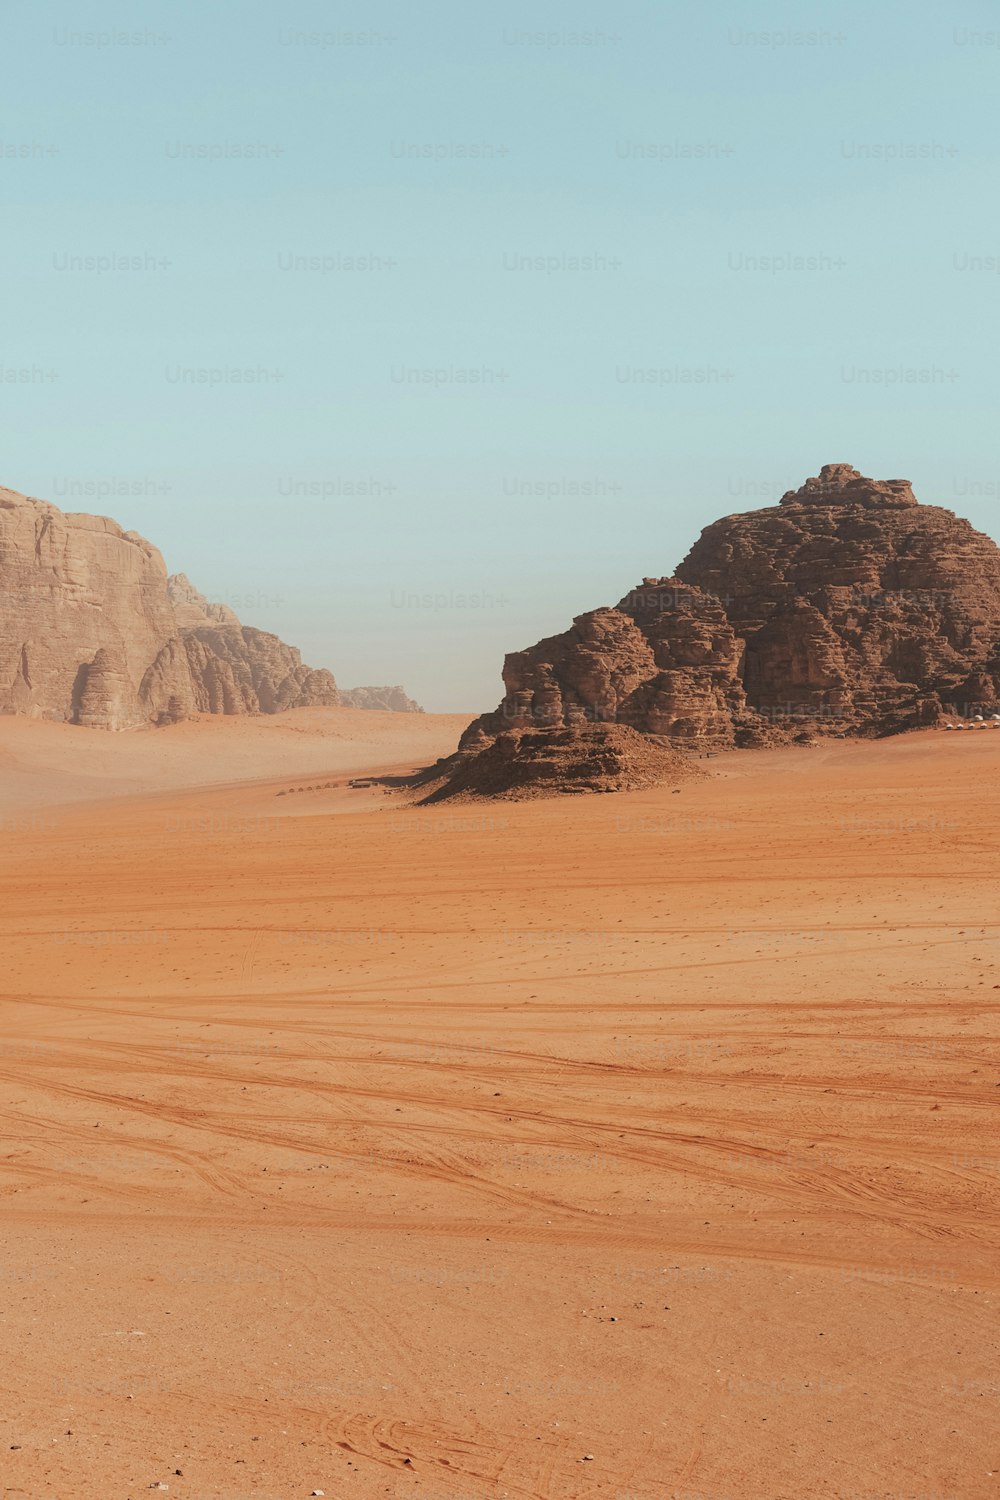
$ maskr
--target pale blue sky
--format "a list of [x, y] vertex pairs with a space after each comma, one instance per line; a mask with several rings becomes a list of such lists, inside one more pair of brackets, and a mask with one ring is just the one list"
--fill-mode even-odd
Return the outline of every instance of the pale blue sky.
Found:
[[[67, 507], [109, 513], [159, 544], [170, 566], [333, 671], [344, 685], [401, 680], [428, 708], [481, 710], [499, 699], [502, 657], [678, 563], [701, 528], [719, 515], [773, 501], [828, 461], [847, 461], [876, 476], [912, 478], [919, 498], [949, 506], [998, 536], [996, 426], [1000, 14], [989, 3], [796, 5], [633, 0], [493, 7], [460, 0], [275, 6], [252, 0], [92, 6], [5, 0], [0, 15], [6, 81], [0, 123], [3, 483]], [[85, 257], [137, 257], [138, 269], [95, 270]], [[801, 268], [760, 262], [811, 256]]]

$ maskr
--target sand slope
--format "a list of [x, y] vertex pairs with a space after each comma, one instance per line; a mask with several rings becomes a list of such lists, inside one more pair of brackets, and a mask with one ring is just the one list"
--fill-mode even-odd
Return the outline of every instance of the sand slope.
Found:
[[777, 1500], [996, 1496], [1000, 1475], [997, 1297], [1000, 1282], [1000, 922], [996, 900], [1000, 735], [925, 734], [888, 742], [727, 756], [683, 790], [446, 809], [367, 800], [336, 815], [291, 816], [279, 784], [167, 793], [69, 809], [0, 851], [0, 1117], [0, 1239], [6, 1388], [0, 1439], [0, 1496], [119, 1500], [161, 1483], [184, 1500], [309, 1496], [540, 1500]]
[[45, 819], [25, 817], [32, 810], [111, 797], [241, 783], [266, 778], [319, 777], [386, 767], [425, 765], [451, 753], [472, 715], [413, 714], [339, 708], [305, 708], [274, 715], [249, 718], [205, 715], [168, 728], [109, 733], [58, 723], [0, 716], [0, 828], [29, 830]]

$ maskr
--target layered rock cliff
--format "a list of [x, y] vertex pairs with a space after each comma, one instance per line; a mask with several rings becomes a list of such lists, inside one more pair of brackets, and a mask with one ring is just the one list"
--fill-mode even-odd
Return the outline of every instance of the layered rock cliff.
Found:
[[104, 517], [65, 513], [49, 503], [0, 489], [0, 711], [118, 731], [150, 723], [173, 723], [195, 713], [253, 714], [341, 702], [332, 673], [303, 665], [299, 652], [274, 635], [242, 624], [229, 608], [208, 602], [182, 574], [169, 578], [161, 555], [147, 540]]
[[[54, 506], [0, 489], [0, 712], [79, 721], [81, 712], [90, 724], [106, 717], [110, 728], [139, 721], [137, 690], [148, 668], [179, 634], [167, 591], [167, 572], [158, 551], [142, 538], [104, 517], [64, 514]], [[192, 684], [180, 644], [175, 656], [162, 670], [164, 693], [190, 694]], [[150, 704], [151, 716], [161, 705]], [[106, 694], [107, 713], [100, 706]]]
[[340, 696], [330, 671], [303, 666], [299, 651], [281, 641], [277, 636], [242, 624], [227, 606], [210, 603], [180, 574], [168, 579], [168, 592], [179, 624], [193, 686], [192, 709], [202, 713], [237, 714], [273, 713], [296, 707], [337, 704]]
[[776, 506], [723, 518], [704, 530], [673, 578], [648, 578], [615, 606], [579, 615], [569, 630], [507, 657], [504, 669], [505, 696], [498, 709], [470, 726], [461, 743], [464, 751], [481, 750], [506, 730], [615, 722], [692, 746], [760, 745], [825, 733], [879, 735], [937, 721], [944, 710], [971, 712], [1000, 702], [1000, 548], [949, 510], [917, 503], [907, 480], [873, 481], [846, 465], [829, 465]]

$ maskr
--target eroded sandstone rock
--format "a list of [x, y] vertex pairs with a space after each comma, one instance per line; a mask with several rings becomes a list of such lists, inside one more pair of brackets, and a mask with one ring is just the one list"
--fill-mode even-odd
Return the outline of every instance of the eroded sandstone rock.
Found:
[[[178, 630], [166, 589], [167, 571], [157, 550], [135, 533], [128, 533], [108, 518], [64, 513], [52, 505], [0, 489], [0, 711], [73, 721], [77, 717], [83, 686], [77, 681], [81, 668], [92, 666], [102, 648], [112, 652], [115, 672], [126, 672], [135, 692], [150, 664]], [[99, 692], [95, 683], [88, 701], [96, 713]], [[98, 662], [97, 678], [107, 669]]]
[[907, 480], [872, 481], [845, 465], [829, 465], [797, 491], [786, 493], [778, 506], [724, 518], [705, 529], [677, 571], [682, 580], [722, 597], [732, 630], [745, 642], [744, 685], [750, 707], [779, 718], [781, 709], [859, 733], [882, 734], [926, 722], [925, 700], [934, 693], [946, 707], [996, 702], [998, 680], [995, 659], [1000, 638], [1000, 548], [948, 509], [917, 503]]
[[118, 731], [135, 727], [144, 722], [146, 717], [127, 667], [124, 651], [113, 647], [101, 647], [95, 654], [93, 661], [80, 666], [75, 687], [74, 722], [84, 726]]
[[609, 792], [631, 790], [667, 783], [677, 784], [703, 773], [667, 739], [642, 733], [624, 724], [583, 724], [572, 728], [506, 729], [476, 755], [457, 755], [443, 768], [436, 787], [422, 799], [428, 803], [454, 798], [463, 801], [486, 797], [515, 800], [556, 793]]
[[507, 657], [503, 673], [507, 692], [497, 711], [476, 721], [463, 737], [462, 748], [481, 748], [504, 729], [575, 727], [596, 723], [618, 723], [681, 742], [725, 746], [735, 742], [735, 723], [746, 704], [739, 673], [742, 645], [734, 634], [719, 600], [674, 578], [647, 578], [613, 608], [600, 608], [578, 617], [569, 631]]
[[1000, 548], [949, 510], [918, 503], [906, 480], [875, 481], [842, 464], [833, 464], [767, 509], [725, 517], [706, 528], [672, 578], [648, 578], [615, 606], [579, 615], [569, 630], [507, 657], [504, 669], [505, 696], [498, 709], [470, 725], [459, 747], [467, 753], [481, 751], [510, 729], [569, 728], [589, 723], [620, 723], [692, 748], [769, 745], [826, 734], [880, 735], [936, 722], [944, 711], [971, 712], [1000, 702]]
[[149, 723], [172, 724], [194, 713], [257, 714], [339, 702], [333, 675], [303, 665], [299, 652], [271, 634], [244, 626], [229, 608], [208, 602], [182, 574], [169, 578], [159, 551], [135, 532], [127, 532], [107, 517], [64, 513], [49, 503], [0, 489], [0, 711], [118, 730]]

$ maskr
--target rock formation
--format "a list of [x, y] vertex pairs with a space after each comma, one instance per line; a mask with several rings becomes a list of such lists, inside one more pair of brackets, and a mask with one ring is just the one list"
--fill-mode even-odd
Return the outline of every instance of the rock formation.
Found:
[[360, 709], [365, 709], [415, 713], [424, 713], [423, 708], [406, 694], [400, 685], [392, 686], [366, 686], [349, 689], [339, 689], [339, 701], [342, 706]]
[[641, 731], [683, 741], [705, 740], [715, 744], [731, 743], [734, 719], [744, 711], [745, 701], [739, 674], [742, 644], [734, 635], [720, 601], [675, 579], [647, 579], [614, 607], [598, 609], [578, 617], [569, 631], [506, 658], [504, 669], [506, 696], [496, 712], [475, 722], [463, 736], [462, 748], [481, 748], [503, 730], [531, 727], [577, 727], [590, 723], [623, 723]]
[[169, 578], [160, 552], [135, 532], [125, 531], [110, 518], [63, 512], [49, 503], [0, 489], [0, 711], [114, 730], [177, 722], [194, 713], [253, 714], [341, 702], [332, 674], [303, 665], [299, 652], [274, 635], [241, 624], [230, 608], [208, 602], [182, 574]]
[[334, 677], [327, 671], [304, 667], [298, 650], [283, 643], [277, 636], [243, 625], [227, 606], [211, 603], [193, 587], [184, 575], [174, 575], [166, 584], [181, 634], [193, 686], [192, 708], [197, 712], [219, 714], [273, 713], [296, 707], [335, 704], [339, 701]]
[[131, 727], [141, 720], [141, 710], [135, 686], [129, 675], [123, 650], [112, 647], [101, 647], [96, 653], [92, 662], [83, 664], [79, 669], [74, 697], [77, 705], [76, 722], [83, 726], [119, 730]]
[[[148, 667], [178, 633], [166, 588], [166, 571], [159, 553], [147, 542], [103, 517], [63, 514], [56, 507], [0, 489], [0, 712], [78, 721], [85, 694], [89, 721], [95, 723], [104, 689], [117, 700], [108, 717], [118, 727], [141, 718], [135, 693]], [[190, 696], [191, 686], [182, 648], [162, 672], [167, 690]], [[123, 693], [122, 673], [132, 683], [132, 694]]]
[[819, 733], [878, 735], [936, 722], [944, 709], [968, 712], [1000, 702], [1000, 548], [949, 510], [917, 503], [907, 480], [873, 481], [846, 465], [829, 465], [774, 507], [726, 517], [706, 528], [672, 578], [648, 578], [615, 606], [579, 615], [569, 631], [507, 657], [504, 669], [505, 697], [497, 710], [476, 721], [462, 738], [462, 751], [480, 751], [511, 729], [618, 723], [692, 747], [749, 746], [805, 739]]
[[884, 734], [933, 721], [944, 705], [963, 710], [997, 703], [1000, 632], [1000, 548], [948, 509], [917, 503], [907, 480], [873, 481], [846, 465], [829, 465], [797, 491], [786, 493], [778, 506], [722, 519], [704, 531], [677, 572], [684, 581], [724, 597], [728, 620], [747, 648], [742, 674], [749, 704], [758, 712], [779, 721], [788, 711], [817, 725], [840, 722], [851, 733]]
[[666, 738], [644, 734], [623, 724], [585, 724], [570, 728], [505, 730], [476, 754], [457, 754], [439, 769], [436, 788], [422, 799], [426, 804], [453, 798], [462, 801], [485, 797], [516, 800], [554, 793], [607, 792], [638, 789], [667, 782], [679, 783], [701, 773], [695, 765]]

